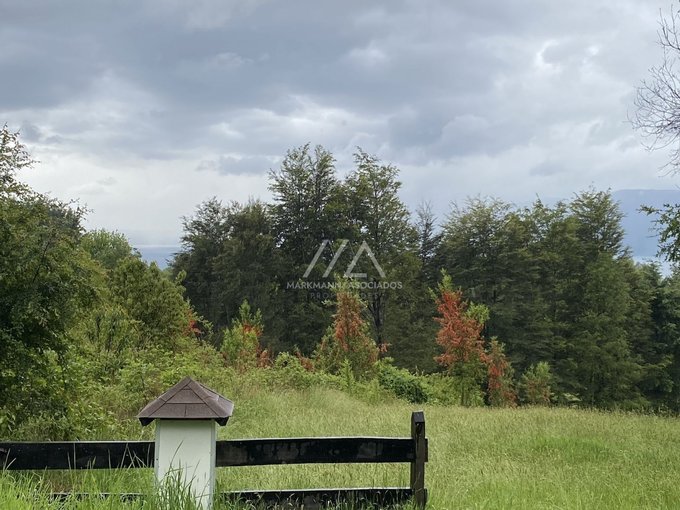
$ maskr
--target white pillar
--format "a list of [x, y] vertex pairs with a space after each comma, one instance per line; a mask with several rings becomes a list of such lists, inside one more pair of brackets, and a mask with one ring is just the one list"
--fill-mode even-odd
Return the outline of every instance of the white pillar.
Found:
[[157, 419], [156, 424], [155, 453], [155, 471], [156, 479], [159, 484], [164, 484], [167, 478], [174, 483], [179, 479], [184, 487], [191, 491], [199, 507], [205, 510], [210, 509], [212, 505], [215, 481], [216, 424], [214, 420], [193, 420]]

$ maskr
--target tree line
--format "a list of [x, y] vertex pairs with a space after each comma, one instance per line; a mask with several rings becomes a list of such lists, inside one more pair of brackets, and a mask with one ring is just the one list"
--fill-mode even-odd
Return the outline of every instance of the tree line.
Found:
[[330, 151], [308, 145], [289, 150], [280, 167], [269, 174], [272, 202], [222, 203], [216, 197], [198, 205], [195, 215], [183, 219], [182, 248], [165, 271], [144, 262], [122, 233], [83, 229], [83, 210], [36, 192], [18, 180], [18, 172], [33, 163], [17, 134], [3, 128], [0, 136], [0, 432], [35, 416], [48, 416], [54, 425], [90, 420], [88, 384], [98, 379], [100, 392], [113, 384], [155, 394], [150, 365], [135, 365], [139, 352], [185, 352], [190, 345], [215, 346], [227, 366], [299, 363], [300, 367], [359, 378], [376, 375], [382, 385], [413, 400], [424, 400], [426, 391], [415, 374], [443, 373], [456, 380], [461, 403], [475, 403], [483, 384], [488, 404], [514, 402], [519, 388], [524, 401], [678, 411], [680, 407], [679, 274], [663, 277], [655, 265], [635, 265], [623, 241], [620, 210], [608, 191], [587, 190], [556, 204], [535, 203], [519, 208], [496, 199], [471, 198], [439, 221], [425, 203], [412, 212], [400, 198], [399, 169], [359, 150], [352, 169], [341, 178]]
[[[332, 319], [331, 293], [325, 291], [337, 276], [344, 276], [354, 261], [351, 273], [366, 275], [358, 279], [373, 342], [400, 367], [423, 372], [440, 371], [435, 301], [432, 296], [445, 270], [466, 301], [487, 307], [490, 316], [483, 322], [482, 336], [499, 341], [517, 377], [547, 362], [553, 374], [555, 399], [561, 402], [603, 407], [680, 408], [680, 353], [678, 349], [679, 275], [663, 277], [656, 266], [635, 264], [623, 242], [622, 213], [608, 191], [586, 190], [553, 205], [537, 200], [530, 206], [518, 208], [497, 199], [474, 198], [453, 207], [441, 224], [426, 203], [412, 213], [399, 197], [398, 169], [358, 149], [352, 170], [340, 179], [332, 153], [322, 147], [306, 145], [289, 151], [280, 167], [269, 174], [272, 204], [257, 200], [223, 205], [216, 197], [199, 205], [194, 215], [183, 220], [182, 248], [171, 263], [172, 274], [183, 277], [186, 295], [196, 311], [211, 324], [216, 345], [235, 318], [244, 299], [262, 314], [263, 332], [260, 343], [271, 352], [297, 351], [311, 356]], [[370, 249], [356, 259], [364, 244]]]

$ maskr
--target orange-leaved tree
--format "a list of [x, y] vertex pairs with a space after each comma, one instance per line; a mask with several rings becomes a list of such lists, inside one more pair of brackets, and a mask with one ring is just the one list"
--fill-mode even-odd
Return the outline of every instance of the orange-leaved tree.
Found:
[[473, 403], [487, 372], [486, 365], [486, 356], [483, 340], [481, 333], [484, 323], [489, 315], [488, 308], [483, 305], [470, 304], [463, 299], [462, 291], [454, 289], [451, 278], [446, 272], [442, 270], [442, 280], [438, 286], [438, 291], [434, 296], [439, 316], [434, 319], [441, 325], [435, 341], [443, 348], [443, 353], [435, 358], [457, 381], [460, 393], [460, 403], [467, 406]]
[[494, 406], [503, 407], [512, 406], [516, 405], [517, 397], [513, 383], [513, 370], [511, 365], [505, 354], [503, 344], [496, 339], [492, 338], [486, 355], [487, 373], [488, 378], [487, 383], [487, 397], [490, 405]]
[[336, 312], [333, 317], [333, 323], [329, 327], [321, 342], [314, 353], [315, 366], [330, 373], [339, 373], [342, 369], [344, 363], [348, 363], [353, 373], [356, 378], [364, 378], [370, 374], [379, 355], [379, 350], [369, 333], [369, 327], [364, 317], [365, 304], [350, 281], [337, 279], [334, 286]]

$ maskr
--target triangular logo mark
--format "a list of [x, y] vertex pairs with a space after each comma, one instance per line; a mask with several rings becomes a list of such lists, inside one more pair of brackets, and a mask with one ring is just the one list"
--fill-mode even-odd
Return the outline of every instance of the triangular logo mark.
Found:
[[360, 278], [366, 278], [368, 274], [364, 273], [351, 273], [362, 254], [366, 252], [368, 256], [377, 270], [381, 278], [386, 278], [385, 272], [380, 265], [366, 241], [363, 241], [359, 249], [352, 260], [344, 274], [345, 277]]

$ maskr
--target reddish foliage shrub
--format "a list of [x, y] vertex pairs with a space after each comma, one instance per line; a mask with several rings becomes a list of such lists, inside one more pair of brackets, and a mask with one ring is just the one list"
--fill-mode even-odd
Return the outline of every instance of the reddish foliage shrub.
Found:
[[517, 396], [512, 383], [512, 368], [504, 352], [503, 345], [495, 339], [491, 339], [488, 352], [485, 357], [487, 366], [487, 396], [489, 403], [493, 406], [516, 406]]
[[344, 363], [349, 363], [353, 374], [357, 378], [364, 378], [370, 374], [379, 355], [379, 349], [369, 334], [367, 322], [363, 318], [364, 305], [355, 289], [350, 286], [349, 282], [339, 281], [335, 289], [336, 299], [336, 312], [333, 317], [333, 323], [329, 328], [314, 354], [315, 366], [330, 373], [339, 373]]

